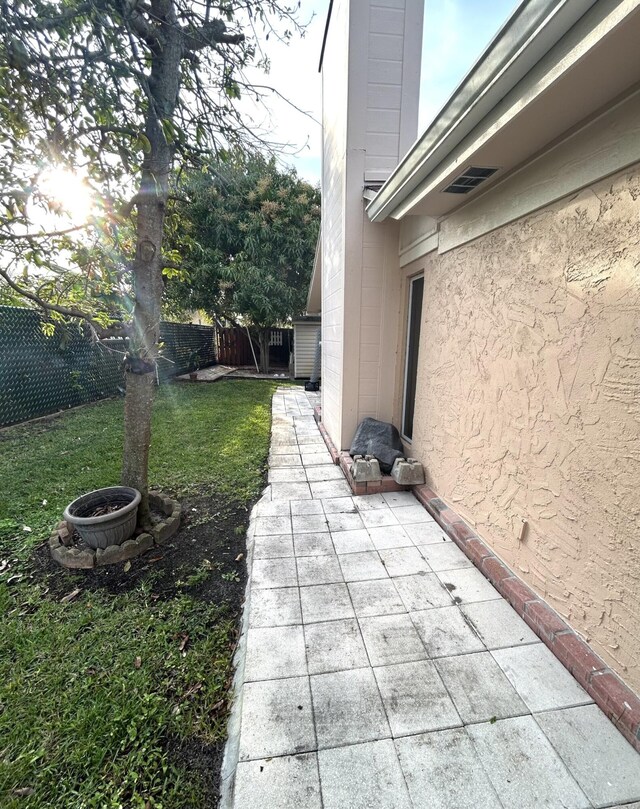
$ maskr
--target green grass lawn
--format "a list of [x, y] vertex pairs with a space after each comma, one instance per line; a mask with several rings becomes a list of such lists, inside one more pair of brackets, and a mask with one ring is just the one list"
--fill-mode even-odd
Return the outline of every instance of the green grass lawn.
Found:
[[[0, 577], [0, 607], [3, 623], [0, 635], [0, 807], [16, 807], [181, 809], [211, 806], [211, 781], [204, 768], [193, 767], [194, 751], [218, 751], [224, 738], [231, 655], [236, 632], [236, 615], [226, 602], [202, 596], [208, 577], [239, 581], [234, 571], [225, 573], [216, 559], [199, 559], [192, 549], [189, 563], [174, 574], [172, 588], [160, 587], [160, 575], [148, 562], [131, 587], [98, 586], [95, 573], [45, 572], [33, 562], [67, 502], [89, 489], [118, 483], [122, 448], [122, 401], [108, 400], [51, 419], [0, 431], [0, 559], [10, 563]], [[159, 390], [154, 409], [150, 478], [153, 485], [198, 506], [178, 538], [185, 543], [198, 531], [213, 536], [225, 515], [244, 513], [261, 489], [268, 449], [271, 397], [276, 385], [267, 381], [238, 380], [206, 385], [167, 385]], [[61, 602], [60, 594], [81, 587], [83, 592], [69, 603]], [[143, 559], [133, 562], [132, 577]]]

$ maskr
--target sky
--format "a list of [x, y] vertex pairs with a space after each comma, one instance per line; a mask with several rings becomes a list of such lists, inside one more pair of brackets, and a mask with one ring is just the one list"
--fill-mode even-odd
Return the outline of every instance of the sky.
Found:
[[[321, 127], [321, 85], [318, 65], [329, 0], [301, 0], [301, 20], [308, 23], [303, 39], [296, 36], [288, 46], [271, 39], [263, 45], [272, 65], [268, 75], [253, 74], [254, 80], [272, 87], [292, 103], [288, 103], [274, 93], [269, 93], [268, 110], [252, 111], [256, 122], [270, 133], [270, 140], [287, 145], [280, 159], [283, 163], [295, 166], [298, 174], [314, 184], [320, 181]], [[418, 134], [422, 133], [445, 103], [453, 91], [516, 6], [516, 0], [425, 0], [425, 6]]]

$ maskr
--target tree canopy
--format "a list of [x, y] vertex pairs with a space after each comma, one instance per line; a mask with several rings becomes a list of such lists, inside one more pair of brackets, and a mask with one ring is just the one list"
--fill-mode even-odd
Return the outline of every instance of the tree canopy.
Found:
[[180, 251], [185, 257], [183, 277], [168, 280], [168, 305], [188, 310], [201, 309], [218, 318], [239, 319], [258, 330], [282, 324], [304, 311], [319, 228], [320, 202], [319, 191], [297, 176], [294, 169], [279, 169], [274, 158], [266, 158], [259, 154], [246, 155], [238, 153], [228, 162], [211, 166], [186, 178], [180, 189], [179, 220], [186, 230]]

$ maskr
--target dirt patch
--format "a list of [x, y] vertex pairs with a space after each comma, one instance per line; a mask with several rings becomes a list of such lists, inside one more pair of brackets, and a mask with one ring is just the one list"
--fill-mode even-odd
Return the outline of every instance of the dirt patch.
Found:
[[[226, 606], [226, 616], [235, 619], [239, 625], [246, 581], [246, 535], [250, 511], [210, 491], [181, 499], [183, 514], [180, 530], [168, 543], [126, 563], [87, 570], [68, 570], [58, 565], [51, 557], [46, 542], [36, 548], [31, 558], [31, 577], [47, 586], [47, 597], [58, 600], [73, 594], [73, 590], [94, 591], [101, 590], [116, 594], [139, 587], [144, 582], [150, 587], [150, 599], [169, 599], [183, 593], [196, 600]], [[207, 745], [195, 738], [184, 741], [169, 736], [166, 741], [168, 758], [186, 764], [191, 771], [198, 770], [206, 790], [206, 806], [216, 806], [219, 798], [219, 779], [224, 743]]]
[[199, 494], [182, 500], [183, 515], [179, 532], [164, 545], [126, 563], [117, 564], [91, 570], [66, 570], [51, 559], [46, 543], [36, 547], [32, 557], [32, 577], [45, 582], [51, 597], [61, 597], [76, 587], [91, 591], [101, 589], [116, 594], [136, 588], [145, 581], [151, 584], [151, 592], [155, 597], [170, 598], [181, 592], [187, 592], [194, 598], [218, 603], [227, 602], [232, 610], [241, 605], [246, 580], [245, 557], [249, 511], [212, 492], [208, 494]]

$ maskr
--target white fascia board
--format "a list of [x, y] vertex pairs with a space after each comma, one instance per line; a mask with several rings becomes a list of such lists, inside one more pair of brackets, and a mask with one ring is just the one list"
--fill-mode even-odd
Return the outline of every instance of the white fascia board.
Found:
[[549, 51], [594, 4], [596, 0], [525, 0], [508, 20], [453, 94], [451, 98], [430, 126], [408, 153], [367, 208], [367, 213], [371, 221], [381, 221], [393, 213], [402, 202], [428, 175], [488, 114]]

